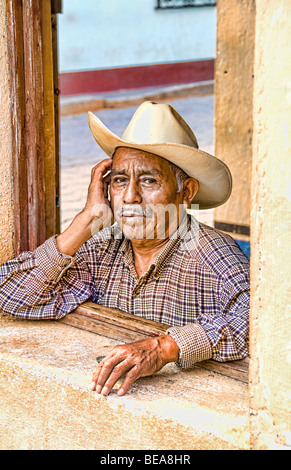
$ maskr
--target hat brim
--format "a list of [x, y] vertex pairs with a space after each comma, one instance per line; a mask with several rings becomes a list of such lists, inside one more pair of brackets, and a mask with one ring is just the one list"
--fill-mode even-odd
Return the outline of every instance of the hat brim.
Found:
[[90, 129], [95, 140], [105, 153], [110, 157], [118, 147], [125, 147], [137, 149], [162, 157], [173, 163], [185, 171], [186, 174], [198, 180], [199, 184], [199, 189], [192, 203], [199, 205], [199, 209], [209, 209], [217, 207], [225, 203], [228, 199], [231, 193], [232, 187], [232, 179], [230, 171], [226, 164], [212, 155], [199, 149], [181, 144], [165, 143], [158, 143], [150, 144], [125, 141], [117, 136], [106, 127], [98, 117], [91, 112], [88, 112], [88, 121]]

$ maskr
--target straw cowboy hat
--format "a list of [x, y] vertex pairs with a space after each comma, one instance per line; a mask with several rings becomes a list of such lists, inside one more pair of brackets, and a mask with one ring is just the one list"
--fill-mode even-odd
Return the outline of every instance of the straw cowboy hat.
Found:
[[121, 137], [114, 134], [92, 113], [88, 113], [89, 126], [94, 138], [107, 155], [111, 157], [117, 147], [126, 147], [138, 149], [164, 158], [181, 168], [188, 175], [198, 180], [199, 184], [199, 189], [192, 203], [199, 204], [199, 209], [208, 209], [216, 207], [224, 203], [230, 196], [232, 184], [231, 174], [227, 166], [219, 159], [199, 149], [196, 137], [188, 125], [173, 107], [167, 104], [146, 101], [139, 106]]

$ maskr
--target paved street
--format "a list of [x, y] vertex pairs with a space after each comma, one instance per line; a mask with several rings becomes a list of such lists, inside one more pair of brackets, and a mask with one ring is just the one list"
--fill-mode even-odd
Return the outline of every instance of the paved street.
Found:
[[[91, 164], [93, 165], [98, 161], [103, 158], [103, 152], [96, 143], [91, 134], [88, 124], [87, 113], [67, 116], [61, 117], [61, 167], [66, 168], [71, 166]], [[214, 99], [213, 95], [197, 97], [190, 97], [187, 99], [177, 99], [170, 102], [186, 121], [194, 131], [199, 143], [200, 148], [208, 151], [212, 151], [214, 138]], [[136, 106], [122, 109], [107, 109], [95, 112], [102, 122], [107, 126], [115, 133], [120, 136], [128, 123], [136, 108]]]
[[[61, 214], [62, 228], [66, 227], [73, 218], [83, 207], [86, 199], [91, 169], [96, 163], [104, 158], [104, 154], [95, 141], [88, 126], [87, 113], [61, 117], [60, 129], [61, 149], [61, 204], [62, 210]], [[195, 132], [200, 148], [210, 153], [214, 152], [214, 95], [195, 96], [184, 99], [168, 100], [171, 105], [177, 110]], [[115, 133], [120, 136], [128, 123], [136, 107], [130, 107], [119, 109], [106, 109], [95, 112], [102, 122]]]

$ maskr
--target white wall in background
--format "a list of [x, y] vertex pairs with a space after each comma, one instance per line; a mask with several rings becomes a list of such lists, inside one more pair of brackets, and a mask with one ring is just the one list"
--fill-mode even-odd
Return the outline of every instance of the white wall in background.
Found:
[[156, 0], [82, 0], [63, 0], [63, 14], [58, 15], [59, 27], [59, 68], [61, 72], [107, 68], [122, 66], [136, 65], [215, 58], [216, 53], [216, 7], [185, 8], [168, 10], [155, 10]]

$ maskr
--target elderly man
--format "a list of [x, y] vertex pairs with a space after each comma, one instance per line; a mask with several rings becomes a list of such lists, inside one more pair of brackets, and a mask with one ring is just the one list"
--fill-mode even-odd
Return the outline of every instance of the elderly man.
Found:
[[95, 139], [109, 157], [93, 168], [86, 205], [64, 232], [48, 240], [32, 253], [26, 252], [4, 264], [0, 272], [0, 307], [4, 312], [28, 319], [58, 319], [72, 311], [79, 305], [89, 299], [96, 303], [170, 325], [166, 334], [125, 345], [116, 346], [107, 357], [102, 360], [93, 374], [92, 389], [107, 396], [118, 379], [123, 378], [117, 393], [123, 396], [137, 378], [153, 374], [169, 362], [175, 362], [182, 368], [190, 368], [197, 362], [209, 359], [224, 361], [240, 359], [247, 355], [249, 298], [249, 260], [230, 237], [202, 224], [197, 224], [187, 211], [194, 203], [203, 209], [219, 206], [227, 200], [231, 191], [231, 177], [227, 166], [220, 160], [199, 149], [195, 135], [178, 113], [170, 105], [145, 102], [136, 111], [121, 138], [115, 135], [93, 114], [89, 112], [89, 125]]

